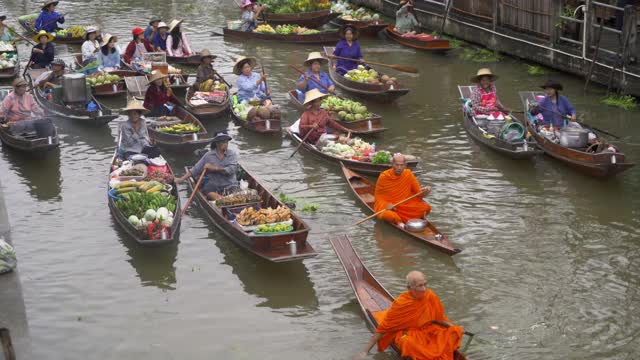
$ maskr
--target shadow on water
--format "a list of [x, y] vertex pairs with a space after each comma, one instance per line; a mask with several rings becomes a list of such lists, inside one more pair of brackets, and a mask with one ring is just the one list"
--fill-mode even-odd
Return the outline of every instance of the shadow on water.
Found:
[[56, 149], [48, 153], [42, 157], [35, 157], [30, 154], [17, 151], [2, 144], [2, 151], [4, 159], [8, 161], [16, 172], [24, 179], [26, 184], [29, 188], [29, 193], [38, 200], [48, 200], [59, 199], [61, 190], [60, 150]]
[[61, 138], [67, 146], [75, 146], [83, 144], [86, 144], [98, 152], [107, 150], [111, 152], [115, 143], [111, 128], [113, 126], [117, 127], [120, 123], [114, 120], [110, 125], [94, 126], [80, 124], [76, 121], [64, 118], [55, 118], [55, 124], [56, 126]]

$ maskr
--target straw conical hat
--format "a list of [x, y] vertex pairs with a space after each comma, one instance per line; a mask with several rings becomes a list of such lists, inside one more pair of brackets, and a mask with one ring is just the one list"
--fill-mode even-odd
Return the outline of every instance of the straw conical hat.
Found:
[[58, 5], [59, 1], [55, 0], [46, 0], [43, 5], [42, 8], [43, 10], [47, 8], [49, 6], [53, 4]]
[[234, 74], [239, 75], [241, 74], [241, 70], [239, 64], [240, 66], [243, 62], [248, 61], [250, 66], [253, 68], [257, 65], [257, 61], [255, 58], [249, 57], [239, 57], [234, 65], [233, 70]]
[[317, 99], [323, 98], [329, 96], [328, 94], [325, 94], [318, 90], [318, 89], [315, 88], [305, 93], [305, 96], [304, 105], [306, 105], [312, 102]]
[[170, 22], [168, 29], [169, 32], [174, 31], [172, 30], [183, 22], [183, 20], [179, 20], [175, 19]]
[[199, 54], [201, 60], [206, 57], [211, 57], [213, 59], [217, 57], [216, 55], [211, 54], [209, 50], [207, 49], [203, 49]]
[[492, 73], [490, 69], [486, 68], [483, 68], [479, 69], [475, 77], [474, 75], [470, 80], [473, 83], [479, 83], [481, 77], [484, 76], [489, 76], [492, 82], [496, 81], [498, 78], [498, 76]]
[[126, 111], [137, 111], [148, 112], [149, 110], [144, 107], [142, 102], [138, 101], [139, 100], [132, 99], [127, 102], [127, 107], [123, 110]]
[[112, 35], [107, 33], [103, 37], [103, 41], [101, 45], [99, 46], [103, 47], [107, 45], [108, 45], [112, 38], [116, 38], [117, 40], [117, 36]]
[[39, 43], [39, 40], [41, 36], [47, 36], [49, 42], [53, 41], [55, 37], [51, 34], [44, 30], [40, 30], [36, 35], [34, 35], [32, 39], [37, 43]]
[[149, 84], [156, 80], [168, 77], [168, 75], [162, 73], [156, 70], [154, 70], [148, 77]]
[[320, 52], [312, 52], [308, 54], [308, 58], [303, 62], [304, 66], [309, 66], [311, 65], [313, 61], [317, 60], [318, 61], [322, 64], [326, 64], [328, 63], [328, 59], [324, 58], [321, 54]]

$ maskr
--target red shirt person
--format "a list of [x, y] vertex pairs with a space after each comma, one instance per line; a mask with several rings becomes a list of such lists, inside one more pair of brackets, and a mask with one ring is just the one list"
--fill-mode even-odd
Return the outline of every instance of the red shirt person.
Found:
[[164, 81], [168, 76], [156, 70], [149, 75], [149, 86], [145, 94], [144, 107], [150, 110], [149, 117], [156, 117], [169, 115], [173, 107], [165, 106], [169, 103], [176, 104], [180, 103], [171, 90], [164, 83]]
[[324, 94], [317, 89], [314, 88], [306, 93], [304, 104], [307, 108], [300, 118], [299, 127], [300, 136], [304, 139], [306, 137], [306, 142], [313, 144], [317, 143], [317, 142], [323, 134], [327, 133], [327, 127], [337, 132], [340, 131], [349, 131], [333, 119], [330, 116], [326, 111], [321, 108], [322, 99], [329, 94]]

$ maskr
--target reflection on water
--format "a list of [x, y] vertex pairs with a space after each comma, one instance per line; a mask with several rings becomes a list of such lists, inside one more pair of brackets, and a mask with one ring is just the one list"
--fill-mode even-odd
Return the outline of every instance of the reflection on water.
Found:
[[30, 154], [18, 151], [2, 144], [2, 151], [4, 160], [12, 164], [12, 169], [14, 169], [18, 175], [22, 177], [29, 189], [29, 193], [38, 200], [48, 201], [51, 200], [61, 200], [60, 195], [62, 182], [60, 170], [60, 149], [54, 149], [42, 157], [35, 157]]

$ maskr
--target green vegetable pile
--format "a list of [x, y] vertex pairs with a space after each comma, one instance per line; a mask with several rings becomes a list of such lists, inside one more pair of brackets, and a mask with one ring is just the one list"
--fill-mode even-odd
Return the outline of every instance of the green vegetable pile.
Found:
[[151, 193], [129, 192], [121, 195], [124, 199], [116, 201], [116, 205], [123, 213], [128, 218], [133, 215], [139, 218], [143, 218], [148, 209], [158, 210], [159, 208], [166, 207], [170, 212], [175, 213], [176, 207], [176, 200], [173, 195], [165, 196], [158, 193]]
[[376, 153], [371, 162], [374, 164], [389, 164], [391, 161], [392, 157], [390, 153], [385, 151], [380, 151]]
[[326, 10], [331, 8], [331, 2], [328, 0], [265, 0], [261, 2], [269, 6], [268, 10], [266, 11], [278, 14], [283, 14]]
[[330, 111], [336, 112], [339, 120], [350, 122], [362, 120], [370, 118], [373, 116], [362, 103], [345, 99], [341, 99], [335, 96], [329, 96], [322, 101], [321, 108]]
[[286, 224], [262, 224], [264, 225], [259, 225], [256, 231], [260, 233], [269, 233], [288, 232], [294, 230], [293, 226]]

